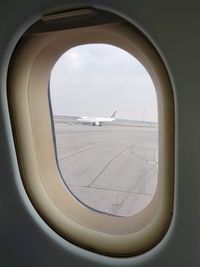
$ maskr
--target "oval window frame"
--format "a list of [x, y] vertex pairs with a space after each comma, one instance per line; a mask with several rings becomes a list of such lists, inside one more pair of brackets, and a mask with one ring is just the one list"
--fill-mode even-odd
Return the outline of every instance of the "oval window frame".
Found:
[[[156, 50], [150, 42], [137, 28], [124, 21], [118, 21], [97, 25], [37, 33], [29, 33], [22, 38], [13, 55], [9, 71], [8, 98], [14, 137], [20, 170], [24, 186], [29, 197], [35, 208], [48, 225], [64, 238], [84, 247], [102, 254], [117, 256], [127, 256], [139, 254], [151, 248], [163, 238], [170, 224], [173, 206], [174, 143], [174, 103], [171, 83], [165, 66]], [[58, 58], [67, 50], [75, 46], [90, 43], [106, 43], [122, 48], [131, 54], [143, 64], [149, 73], [156, 89], [158, 106], [158, 118], [159, 124], [158, 128], [159, 144], [158, 184], [155, 196], [149, 205], [139, 213], [128, 217], [109, 216], [95, 211], [84, 206], [71, 195], [61, 179], [56, 158], [54, 138], [52, 128], [52, 121], [48, 87], [51, 70]]]

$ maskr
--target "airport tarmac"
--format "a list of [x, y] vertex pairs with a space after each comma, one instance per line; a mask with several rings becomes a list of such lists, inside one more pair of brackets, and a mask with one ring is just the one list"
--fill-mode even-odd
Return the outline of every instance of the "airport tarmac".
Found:
[[55, 123], [55, 132], [58, 162], [61, 174], [65, 183], [76, 197], [87, 206], [105, 213], [120, 216], [129, 216], [137, 213], [147, 206], [151, 201], [156, 189], [157, 183], [157, 148], [158, 136], [156, 127], [137, 127], [115, 126], [102, 126], [102, 127], [75, 125], [70, 125], [66, 123]]

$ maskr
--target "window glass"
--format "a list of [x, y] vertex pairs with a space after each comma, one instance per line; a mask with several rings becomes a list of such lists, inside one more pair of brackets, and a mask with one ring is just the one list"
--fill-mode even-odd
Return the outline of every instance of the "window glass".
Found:
[[158, 176], [158, 125], [157, 102], [156, 94], [152, 80], [142, 64], [130, 54], [122, 49], [109, 44], [88, 44], [74, 47], [61, 56], [54, 66], [50, 79], [50, 99], [52, 108], [55, 134], [56, 150], [59, 170], [66, 187], [82, 204], [99, 212], [116, 216], [130, 216], [143, 210], [151, 201], [156, 191]]

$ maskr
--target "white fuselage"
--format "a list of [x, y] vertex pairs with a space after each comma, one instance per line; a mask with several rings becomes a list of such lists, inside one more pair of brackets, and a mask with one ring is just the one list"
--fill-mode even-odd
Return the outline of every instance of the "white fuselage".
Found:
[[83, 116], [77, 119], [77, 121], [82, 122], [84, 124], [92, 124], [94, 126], [101, 126], [102, 124], [103, 123], [110, 122], [114, 121], [116, 117], [117, 111], [114, 111], [114, 112], [111, 116], [106, 118], [100, 117], [91, 117]]
[[99, 122], [97, 123], [111, 122], [115, 120], [115, 118], [108, 118], [92, 117], [88, 117], [85, 116], [81, 117], [77, 120], [83, 122], [94, 123]]

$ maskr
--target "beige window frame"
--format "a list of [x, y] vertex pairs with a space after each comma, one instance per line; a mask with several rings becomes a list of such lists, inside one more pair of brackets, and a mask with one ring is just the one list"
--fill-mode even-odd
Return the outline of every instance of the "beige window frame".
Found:
[[[39, 32], [30, 32], [23, 36], [14, 53], [10, 66], [8, 85], [8, 98], [14, 137], [21, 175], [26, 191], [35, 208], [48, 225], [64, 238], [78, 245], [103, 254], [115, 256], [127, 256], [139, 254], [151, 248], [160, 241], [165, 234], [170, 224], [173, 205], [173, 176], [174, 154], [174, 106], [173, 95], [170, 80], [164, 64], [155, 49], [145, 36], [134, 26], [119, 20], [119, 21], [73, 28]], [[145, 67], [149, 73], [156, 89], [158, 105], [159, 133], [159, 145], [158, 184], [155, 195], [149, 205], [139, 213], [132, 216], [124, 217], [111, 216], [99, 213], [82, 205], [67, 189], [63, 182], [59, 172], [56, 157], [54, 138], [48, 92], [48, 87], [51, 70], [60, 56], [69, 49], [76, 46], [91, 43], [101, 43], [110, 44], [122, 48], [138, 59]]]

